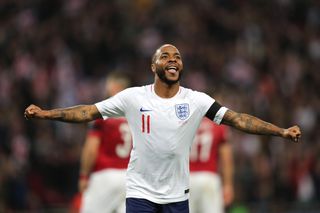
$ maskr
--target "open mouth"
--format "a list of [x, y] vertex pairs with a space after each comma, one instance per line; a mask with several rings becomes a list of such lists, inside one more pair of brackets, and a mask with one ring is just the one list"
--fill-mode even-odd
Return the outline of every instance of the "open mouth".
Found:
[[179, 69], [175, 66], [168, 66], [166, 69], [168, 72], [173, 74], [177, 72], [178, 70]]

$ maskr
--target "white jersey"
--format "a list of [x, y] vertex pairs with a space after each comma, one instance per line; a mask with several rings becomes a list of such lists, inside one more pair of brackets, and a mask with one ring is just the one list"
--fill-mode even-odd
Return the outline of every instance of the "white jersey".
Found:
[[[127, 193], [126, 197], [139, 198], [143, 198], [156, 203], [163, 204], [188, 200], [189, 178], [189, 152], [198, 126], [210, 107], [216, 101], [204, 93], [181, 87], [178, 92], [174, 97], [166, 99], [156, 95], [153, 89], [153, 85], [129, 88], [106, 100], [95, 104], [104, 119], [110, 117], [125, 116], [129, 124], [132, 133], [133, 147], [131, 152], [129, 165], [127, 171]], [[223, 116], [227, 109], [223, 106], [216, 114], [214, 121], [219, 124], [222, 120]]]

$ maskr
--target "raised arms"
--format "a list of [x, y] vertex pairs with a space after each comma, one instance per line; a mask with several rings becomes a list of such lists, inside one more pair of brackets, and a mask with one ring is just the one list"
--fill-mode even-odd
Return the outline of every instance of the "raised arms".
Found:
[[63, 108], [48, 110], [43, 110], [39, 107], [35, 105], [32, 104], [25, 110], [24, 114], [27, 120], [28, 119], [41, 119], [56, 120], [66, 122], [80, 123], [81, 122], [88, 122], [94, 120], [98, 118], [101, 118], [101, 115], [95, 105], [80, 105], [67, 108]]
[[260, 119], [250, 115], [242, 113], [238, 113], [231, 110], [227, 110], [222, 120], [222, 123], [228, 125], [245, 132], [253, 134], [269, 135], [280, 136], [284, 138], [290, 139], [294, 141], [294, 142], [298, 142], [300, 137], [301, 137], [301, 132], [299, 127], [298, 126], [294, 126], [287, 129], [284, 129], [279, 127], [275, 125], [264, 121]]

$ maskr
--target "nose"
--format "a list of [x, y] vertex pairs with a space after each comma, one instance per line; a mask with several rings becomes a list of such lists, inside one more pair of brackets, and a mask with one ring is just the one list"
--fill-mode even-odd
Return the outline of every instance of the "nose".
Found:
[[171, 56], [169, 59], [169, 62], [176, 62], [177, 61], [175, 56]]

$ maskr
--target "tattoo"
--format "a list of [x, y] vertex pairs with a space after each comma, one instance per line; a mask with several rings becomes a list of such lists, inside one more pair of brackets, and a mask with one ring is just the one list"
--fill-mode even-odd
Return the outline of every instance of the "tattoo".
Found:
[[232, 126], [242, 131], [253, 134], [272, 135], [280, 136], [283, 130], [283, 129], [280, 128], [272, 124], [250, 115], [242, 113], [237, 113], [230, 110], [229, 111], [228, 109], [223, 118], [222, 123], [227, 125]]
[[69, 108], [65, 108], [50, 110], [47, 118], [49, 119], [61, 121], [66, 122], [75, 122], [73, 123], [86, 122], [91, 121], [100, 117], [101, 119], [101, 116], [99, 112], [95, 106], [93, 105], [80, 105], [78, 106], [71, 107]]
[[83, 118], [87, 118], [88, 117], [88, 113], [84, 110], [82, 110], [82, 116]]
[[246, 129], [253, 129], [253, 120], [252, 119], [248, 119], [246, 123], [245, 124]]
[[61, 118], [65, 118], [66, 117], [66, 113], [62, 111], [61, 112], [60, 118], [61, 116]]

